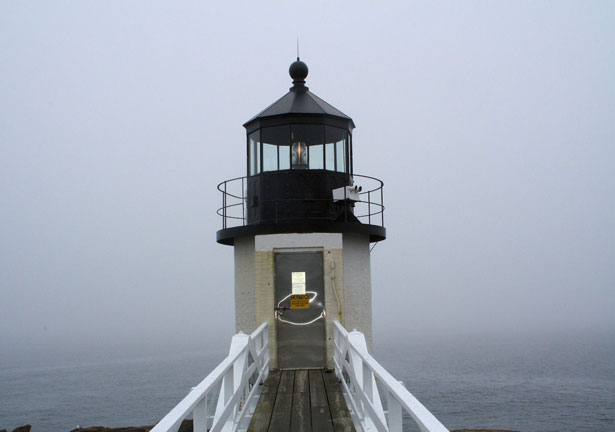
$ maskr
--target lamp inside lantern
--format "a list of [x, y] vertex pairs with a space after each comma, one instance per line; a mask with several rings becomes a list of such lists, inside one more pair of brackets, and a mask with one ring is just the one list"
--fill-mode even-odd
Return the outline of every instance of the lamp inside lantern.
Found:
[[292, 169], [308, 169], [308, 157], [307, 146], [305, 142], [293, 142], [292, 147]]

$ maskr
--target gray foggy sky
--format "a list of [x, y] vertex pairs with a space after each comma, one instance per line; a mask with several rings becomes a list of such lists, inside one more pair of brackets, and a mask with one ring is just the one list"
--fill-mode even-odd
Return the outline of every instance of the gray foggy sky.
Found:
[[266, 3], [33, 1], [0, 3], [0, 347], [81, 344], [208, 342], [227, 343], [233, 329], [232, 249], [215, 243], [215, 233], [221, 224], [215, 212], [221, 201], [215, 186], [219, 181], [245, 174], [245, 131], [240, 125], [285, 93], [291, 85], [287, 67], [294, 60], [296, 36], [300, 37], [301, 57], [310, 67], [309, 89], [355, 119], [355, 172], [380, 177], [385, 183], [387, 238], [371, 254], [375, 338], [394, 328], [406, 334], [553, 331], [615, 328], [615, 79], [615, 4], [611, 2], [498, 2], [380, 3], [356, 2]]

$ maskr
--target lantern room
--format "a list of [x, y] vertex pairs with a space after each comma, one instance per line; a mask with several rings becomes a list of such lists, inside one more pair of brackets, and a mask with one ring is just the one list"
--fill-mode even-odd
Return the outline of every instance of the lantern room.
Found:
[[223, 196], [222, 205], [218, 212], [223, 218], [223, 227], [217, 234], [217, 242], [233, 246], [236, 237], [264, 234], [322, 232], [355, 232], [369, 235], [370, 241], [380, 241], [386, 237], [383, 219], [383, 193], [381, 180], [354, 174], [352, 133], [355, 125], [351, 118], [311, 92], [306, 85], [308, 66], [298, 58], [288, 69], [293, 85], [286, 94], [244, 124], [247, 133], [246, 148], [246, 176], [222, 182], [218, 187]]

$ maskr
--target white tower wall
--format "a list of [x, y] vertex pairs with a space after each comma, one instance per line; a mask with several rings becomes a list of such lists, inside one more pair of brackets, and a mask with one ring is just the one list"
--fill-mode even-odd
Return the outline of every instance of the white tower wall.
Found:
[[343, 235], [344, 279], [344, 291], [348, 293], [345, 297], [345, 302], [344, 306], [345, 314], [344, 326], [349, 330], [356, 329], [364, 333], [368, 344], [368, 348], [372, 349], [372, 306], [371, 283], [370, 250], [369, 236], [349, 233]]

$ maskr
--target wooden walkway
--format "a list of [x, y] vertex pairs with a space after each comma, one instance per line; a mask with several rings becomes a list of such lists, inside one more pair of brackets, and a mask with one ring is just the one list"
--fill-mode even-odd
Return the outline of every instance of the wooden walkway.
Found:
[[266, 381], [255, 412], [247, 432], [263, 432], [267, 431], [278, 432], [355, 432], [354, 427], [337, 379], [334, 373], [320, 370], [294, 370], [289, 371], [271, 371]]

